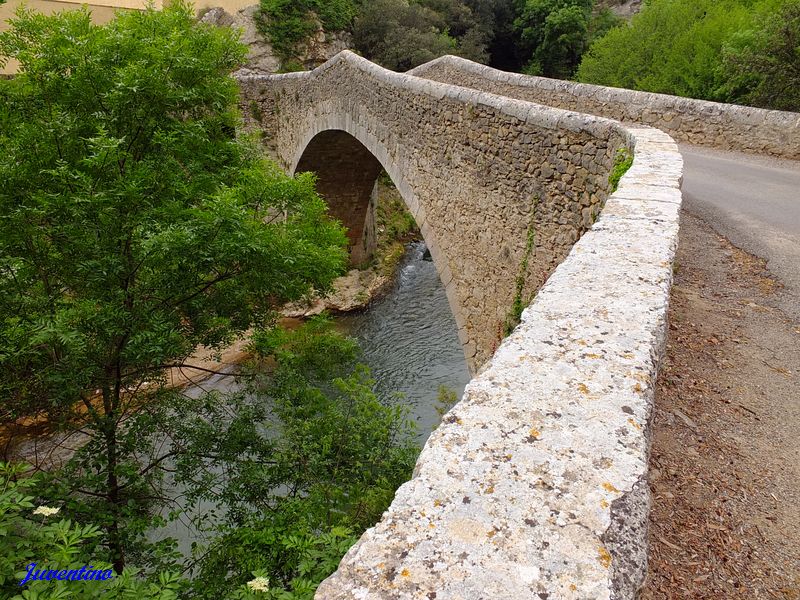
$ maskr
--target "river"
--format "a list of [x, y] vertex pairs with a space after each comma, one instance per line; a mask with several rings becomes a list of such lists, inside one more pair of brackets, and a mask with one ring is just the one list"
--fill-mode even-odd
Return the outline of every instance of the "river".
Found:
[[424, 259], [425, 246], [421, 241], [410, 244], [397, 276], [396, 285], [388, 295], [372, 304], [363, 312], [337, 318], [337, 327], [358, 339], [363, 351], [363, 360], [371, 369], [379, 395], [403, 394], [404, 400], [412, 406], [411, 413], [417, 424], [421, 445], [440, 421], [436, 406], [440, 385], [454, 391], [459, 399], [470, 377], [456, 331], [456, 325], [443, 288], [433, 263]]

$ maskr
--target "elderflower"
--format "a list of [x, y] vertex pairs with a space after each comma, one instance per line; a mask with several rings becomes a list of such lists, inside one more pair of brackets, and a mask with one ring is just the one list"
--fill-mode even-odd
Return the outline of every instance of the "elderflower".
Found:
[[38, 507], [34, 510], [32, 514], [35, 515], [51, 516], [57, 514], [61, 509], [57, 507], [55, 508], [42, 505]]
[[256, 591], [264, 592], [269, 591], [269, 579], [266, 577], [256, 577], [256, 578], [246, 583], [251, 590]]

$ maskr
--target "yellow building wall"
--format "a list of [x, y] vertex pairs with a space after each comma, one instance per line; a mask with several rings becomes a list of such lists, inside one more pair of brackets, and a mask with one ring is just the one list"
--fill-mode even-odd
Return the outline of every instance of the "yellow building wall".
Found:
[[[0, 31], [4, 31], [10, 28], [8, 21], [13, 17], [18, 7], [22, 5], [44, 14], [50, 14], [67, 10], [74, 10], [86, 4], [92, 13], [93, 21], [99, 24], [103, 24], [113, 19], [116, 9], [144, 9], [147, 4], [146, 0], [94, 0], [89, 4], [80, 1], [60, 0], [7, 0], [6, 4], [0, 4]], [[255, 3], [259, 0], [197, 0], [195, 4], [197, 11], [213, 7], [221, 7], [230, 13]], [[15, 60], [10, 62], [0, 69], [0, 74], [10, 74], [17, 72], [18, 64]], [[153, 5], [157, 8], [161, 8], [164, 0], [155, 0]]]

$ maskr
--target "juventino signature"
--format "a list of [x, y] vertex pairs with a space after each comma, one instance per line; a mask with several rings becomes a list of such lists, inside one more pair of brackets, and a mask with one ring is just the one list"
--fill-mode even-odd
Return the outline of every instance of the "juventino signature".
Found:
[[115, 575], [112, 569], [102, 570], [95, 570], [93, 565], [84, 566], [79, 569], [63, 570], [55, 570], [42, 568], [36, 569], [38, 563], [32, 563], [27, 566], [27, 575], [19, 582], [20, 587], [31, 581], [48, 581], [52, 580], [67, 581], [103, 581], [112, 579]]

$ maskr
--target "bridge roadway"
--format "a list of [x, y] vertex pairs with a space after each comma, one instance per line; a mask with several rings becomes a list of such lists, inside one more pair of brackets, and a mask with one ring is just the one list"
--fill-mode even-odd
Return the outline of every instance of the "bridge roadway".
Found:
[[800, 161], [780, 160], [760, 156], [722, 151], [681, 144], [680, 150], [684, 158], [683, 206], [685, 210], [704, 219], [718, 232], [737, 246], [768, 261], [768, 268], [786, 287], [786, 293], [779, 296], [780, 308], [796, 321], [800, 321]]

